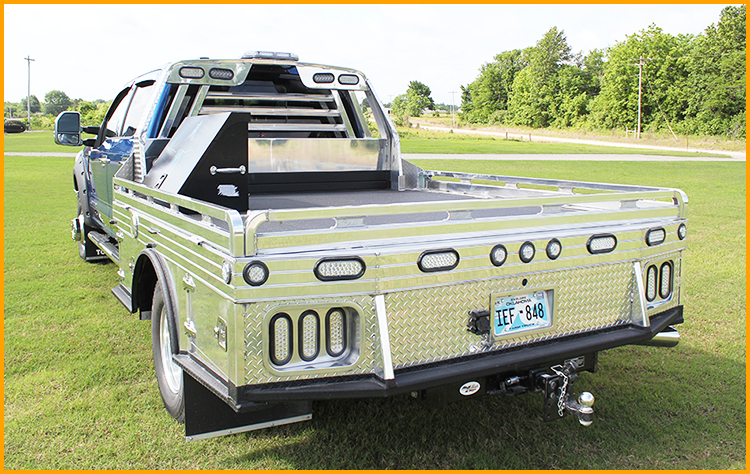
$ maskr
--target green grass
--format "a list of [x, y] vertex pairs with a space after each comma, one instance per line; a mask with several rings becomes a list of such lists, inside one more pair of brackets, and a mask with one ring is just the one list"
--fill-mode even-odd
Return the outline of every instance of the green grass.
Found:
[[624, 154], [634, 154], [660, 156], [700, 157], [727, 157], [727, 155], [701, 152], [687, 152], [647, 149], [613, 147], [566, 143], [547, 143], [471, 135], [417, 130], [398, 129], [401, 137], [401, 147], [403, 153], [420, 153], [469, 154]]
[[528, 162], [420, 161], [424, 168], [680, 187], [690, 195], [689, 247], [684, 272], [685, 324], [681, 325], [682, 342], [674, 349], [626, 347], [600, 353], [599, 373], [583, 375], [575, 388], [590, 391], [597, 397], [595, 423], [587, 429], [571, 418], [548, 424], [541, 421], [542, 396], [538, 392], [518, 397], [487, 397], [433, 409], [405, 396], [383, 399], [316, 402], [313, 421], [187, 444], [181, 427], [163, 410], [153, 372], [149, 324], [124, 310], [109, 291], [117, 282], [115, 264], [86, 264], [79, 259], [68, 229], [76, 204], [70, 183], [73, 158], [4, 158], [5, 185], [4, 348], [4, 468], [9, 469], [360, 469], [368, 468], [527, 469], [745, 469], [745, 163], [608, 163], [600, 168], [578, 162], [544, 162], [529, 168]]
[[53, 131], [32, 131], [18, 134], [4, 134], [4, 152], [30, 152], [28, 151], [41, 152], [75, 153], [83, 147], [71, 147], [54, 144]]

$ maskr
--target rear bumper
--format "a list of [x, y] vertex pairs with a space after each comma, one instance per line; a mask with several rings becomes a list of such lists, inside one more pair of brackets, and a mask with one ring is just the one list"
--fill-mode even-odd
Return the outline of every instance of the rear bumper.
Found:
[[374, 375], [307, 380], [259, 385], [236, 386], [227, 384], [189, 354], [183, 353], [174, 356], [176, 361], [184, 370], [231, 406], [235, 411], [242, 412], [255, 406], [258, 402], [380, 397], [392, 396], [495, 375], [516, 373], [557, 364], [564, 360], [625, 345], [646, 343], [670, 326], [682, 322], [683, 306], [679, 306], [651, 317], [650, 327], [628, 326], [554, 340], [537, 344], [526, 346], [396, 371], [394, 379], [384, 380]]

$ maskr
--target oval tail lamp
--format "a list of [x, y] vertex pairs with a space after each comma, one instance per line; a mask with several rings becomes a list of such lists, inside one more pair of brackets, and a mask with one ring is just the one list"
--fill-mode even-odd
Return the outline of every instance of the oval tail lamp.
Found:
[[366, 268], [365, 262], [360, 257], [348, 257], [346, 258], [325, 258], [318, 261], [315, 266], [314, 271], [316, 277], [322, 281], [350, 280], [359, 278], [364, 275]]
[[587, 248], [590, 254], [595, 254], [608, 253], [613, 251], [617, 245], [617, 240], [615, 236], [611, 234], [601, 234], [590, 237], [587, 243]]
[[651, 229], [647, 232], [646, 237], [646, 242], [648, 246], [653, 246], [658, 245], [662, 243], [666, 240], [666, 232], [664, 228], [654, 228], [656, 229]]
[[418, 266], [422, 272], [429, 272], [446, 271], [454, 269], [458, 264], [460, 260], [458, 252], [452, 249], [445, 249], [447, 250], [426, 251], [421, 254], [418, 260]]
[[271, 318], [269, 329], [269, 335], [270, 349], [269, 354], [271, 361], [274, 365], [280, 366], [286, 364], [291, 360], [293, 351], [292, 347], [293, 335], [292, 321], [289, 315], [285, 313], [278, 313]]

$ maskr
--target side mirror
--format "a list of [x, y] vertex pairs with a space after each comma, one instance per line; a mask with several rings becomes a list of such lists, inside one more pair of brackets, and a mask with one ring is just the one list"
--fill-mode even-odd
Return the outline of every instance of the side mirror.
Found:
[[67, 146], [82, 146], [81, 135], [80, 116], [79, 112], [71, 111], [64, 111], [59, 114], [55, 120], [54, 129], [54, 140], [56, 144]]

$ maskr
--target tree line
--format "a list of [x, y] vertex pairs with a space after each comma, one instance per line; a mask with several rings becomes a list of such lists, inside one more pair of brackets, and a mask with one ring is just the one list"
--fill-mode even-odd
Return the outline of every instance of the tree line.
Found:
[[594, 129], [636, 129], [638, 116], [639, 76], [641, 101], [641, 130], [673, 129], [675, 133], [723, 135], [735, 138], [745, 138], [746, 29], [745, 5], [723, 8], [718, 24], [712, 24], [700, 35], [670, 35], [654, 24], [604, 50], [595, 50], [586, 55], [573, 53], [562, 30], [552, 27], [533, 47], [502, 52], [482, 66], [476, 80], [462, 88], [460, 119], [471, 123], [527, 126], [535, 128], [550, 127], [572, 127]]
[[37, 129], [51, 129], [58, 114], [63, 111], [74, 110], [81, 112], [82, 125], [100, 125], [103, 121], [111, 101], [98, 100], [92, 101], [85, 101], [81, 99], [71, 99], [64, 91], [53, 90], [45, 94], [43, 103], [34, 95], [24, 98], [19, 102], [4, 102], [4, 119], [18, 118], [28, 124], [27, 117], [29, 110], [31, 114], [31, 127]]

